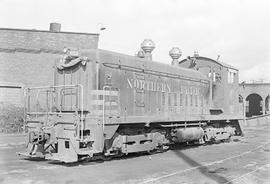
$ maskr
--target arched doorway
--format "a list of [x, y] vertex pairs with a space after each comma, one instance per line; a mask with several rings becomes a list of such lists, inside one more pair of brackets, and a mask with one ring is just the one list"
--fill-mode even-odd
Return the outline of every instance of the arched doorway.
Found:
[[263, 114], [262, 109], [263, 100], [261, 96], [255, 93], [248, 95], [246, 99], [246, 117], [256, 116], [257, 115], [261, 115]]
[[268, 95], [265, 100], [265, 113], [268, 114], [270, 113], [270, 96]]

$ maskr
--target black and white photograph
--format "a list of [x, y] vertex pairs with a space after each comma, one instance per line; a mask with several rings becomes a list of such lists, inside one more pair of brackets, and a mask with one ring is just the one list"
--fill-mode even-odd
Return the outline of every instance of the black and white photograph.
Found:
[[0, 0], [0, 184], [270, 184], [270, 1], [266, 0]]

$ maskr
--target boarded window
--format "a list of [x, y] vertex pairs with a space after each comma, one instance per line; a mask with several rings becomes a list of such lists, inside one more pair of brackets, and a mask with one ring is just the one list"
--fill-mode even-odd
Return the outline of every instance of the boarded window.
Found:
[[22, 97], [23, 91], [21, 86], [1, 86], [0, 84], [0, 102], [9, 103], [18, 106], [23, 106]]

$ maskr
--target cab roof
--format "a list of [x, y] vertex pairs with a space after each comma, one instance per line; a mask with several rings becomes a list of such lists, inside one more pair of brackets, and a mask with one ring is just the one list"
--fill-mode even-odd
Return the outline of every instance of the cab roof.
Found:
[[[220, 65], [220, 66], [235, 70], [239, 71], [238, 70], [238, 69], [233, 66], [223, 62], [219, 61], [209, 58], [200, 56], [196, 56], [196, 59], [200, 60], [204, 60], [212, 62], [218, 64], [216, 65]], [[184, 59], [180, 61], [179, 64], [185, 63], [187, 60], [188, 59]]]

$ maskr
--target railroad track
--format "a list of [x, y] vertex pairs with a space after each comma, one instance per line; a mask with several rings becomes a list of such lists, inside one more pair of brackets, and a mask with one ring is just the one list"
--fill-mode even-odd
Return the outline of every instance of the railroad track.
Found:
[[[183, 174], [187, 174], [189, 172], [195, 171], [201, 168], [203, 168], [211, 166], [225, 163], [227, 161], [235, 159], [240, 158], [243, 156], [247, 156], [247, 155], [255, 152], [261, 149], [263, 149], [268, 152], [270, 152], [270, 141], [269, 141], [254, 148], [236, 155], [230, 156], [232, 157], [227, 157], [227, 158], [214, 161], [201, 165], [195, 166], [187, 169], [174, 172], [157, 177], [149, 179], [147, 179], [139, 183], [140, 184], [145, 184], [159, 182], [160, 180], [172, 177]], [[268, 163], [261, 164], [261, 166], [259, 167], [257, 167], [253, 170], [244, 174], [238, 176], [234, 178], [232, 178], [228, 181], [223, 184], [228, 184], [234, 182], [240, 181], [244, 178], [266, 167], [270, 167], [270, 163], [266, 162]], [[270, 114], [266, 115], [264, 115], [253, 117], [247, 118], [246, 121], [259, 120], [262, 118], [269, 117], [270, 117]]]
[[245, 125], [248, 125], [253, 123], [256, 124], [265, 123], [265, 122], [270, 120], [270, 114], [264, 114], [266, 115], [261, 115], [257, 116], [249, 117], [245, 119], [244, 118]]
[[270, 114], [266, 114], [264, 115], [260, 115], [256, 116], [248, 117], [245, 119], [248, 120], [257, 119], [265, 117], [270, 117]]
[[248, 172], [244, 174], [229, 181], [223, 184], [229, 184], [233, 182], [237, 182], [239, 181], [243, 183], [247, 183], [244, 181], [245, 177], [247, 177], [258, 171], [266, 168], [270, 168], [270, 163], [269, 163], [262, 165], [262, 166], [255, 169], [250, 172]]
[[[262, 149], [268, 146], [270, 146], [270, 141], [269, 141], [255, 148], [245, 152], [229, 157], [211, 162], [201, 165], [189, 168], [184, 170], [178, 171], [168, 174], [158, 177], [149, 179], [141, 182], [138, 184], [144, 184], [157, 182], [160, 180], [171, 177], [189, 172], [205, 167], [207, 167], [218, 164], [222, 164], [226, 161], [232, 160], [243, 156], [254, 152], [260, 149]], [[270, 165], [270, 163], [268, 163], [250, 172], [244, 174], [238, 177], [233, 179], [226, 183], [227, 184], [246, 176], [246, 175], [251, 174], [264, 167], [265, 166]]]

